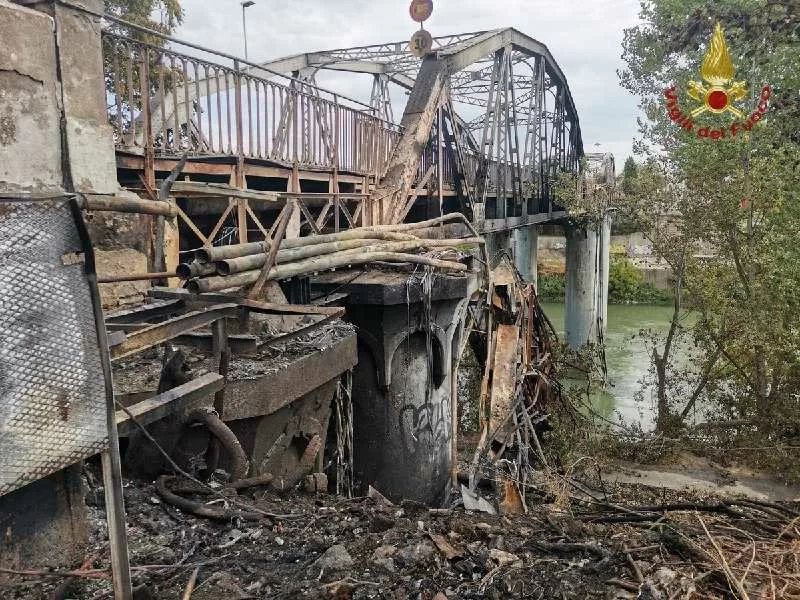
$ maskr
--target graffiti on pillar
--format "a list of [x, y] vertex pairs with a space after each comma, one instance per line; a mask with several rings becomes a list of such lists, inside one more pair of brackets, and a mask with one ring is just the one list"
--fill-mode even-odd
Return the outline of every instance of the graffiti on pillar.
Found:
[[450, 408], [449, 403], [442, 401], [428, 401], [418, 405], [410, 403], [403, 406], [400, 411], [399, 426], [408, 453], [414, 455], [421, 449], [427, 453], [435, 445], [439, 447], [446, 447], [450, 440], [451, 435], [450, 418]]

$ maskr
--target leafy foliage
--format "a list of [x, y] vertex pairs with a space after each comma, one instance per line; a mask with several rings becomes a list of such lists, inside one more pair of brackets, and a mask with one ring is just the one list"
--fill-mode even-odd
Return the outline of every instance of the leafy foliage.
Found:
[[[124, 20], [159, 32], [169, 36], [182, 23], [184, 14], [179, 0], [105, 0], [105, 9], [107, 13]], [[120, 24], [112, 24], [112, 30], [132, 36], [160, 47], [163, 43], [160, 38], [134, 31]], [[159, 20], [152, 19], [154, 14], [161, 15]]]
[[[758, 440], [760, 445], [783, 443], [800, 435], [800, 342], [797, 317], [800, 304], [800, 168], [800, 73], [797, 62], [800, 33], [800, 11], [794, 2], [739, 0], [649, 0], [642, 3], [641, 23], [625, 32], [622, 55], [628, 67], [619, 74], [623, 86], [639, 97], [645, 118], [640, 121], [641, 137], [635, 146], [644, 160], [622, 201], [621, 210], [633, 215], [648, 234], [659, 257], [670, 265], [677, 278], [675, 314], [668, 337], [653, 345], [662, 426], [683, 419], [701, 396], [711, 418], [742, 423], [728, 441]], [[748, 97], [740, 103], [751, 112], [763, 85], [768, 84], [774, 89], [769, 112], [750, 132], [713, 142], [682, 129], [668, 119], [662, 90], [675, 83], [680, 91], [679, 104], [686, 103], [687, 82], [696, 75], [715, 22], [723, 25], [737, 71], [735, 79], [748, 81]], [[698, 352], [699, 375], [692, 386], [685, 387], [687, 374], [675, 371], [671, 355], [681, 337], [691, 342]], [[699, 317], [690, 327], [684, 326], [682, 291], [686, 290]], [[731, 125], [732, 115], [702, 115], [703, 122], [713, 126]]]
[[540, 299], [547, 302], [564, 302], [565, 296], [565, 276], [561, 273], [539, 273], [537, 279], [537, 288]]
[[669, 301], [669, 297], [651, 284], [644, 282], [641, 270], [634, 265], [630, 260], [623, 256], [615, 256], [610, 260], [609, 277], [609, 302], [613, 304], [662, 304]]

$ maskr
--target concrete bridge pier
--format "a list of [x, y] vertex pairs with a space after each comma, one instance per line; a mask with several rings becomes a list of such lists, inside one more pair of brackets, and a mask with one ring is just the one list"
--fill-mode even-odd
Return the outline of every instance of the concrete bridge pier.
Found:
[[567, 345], [574, 349], [601, 341], [606, 331], [608, 295], [610, 234], [610, 219], [606, 218], [597, 224], [569, 224], [565, 226], [566, 246], [565, 336]]
[[367, 272], [353, 280], [353, 273], [342, 271], [322, 276], [311, 285], [313, 289], [327, 294], [335, 290], [347, 293], [347, 317], [358, 329], [358, 361], [353, 375], [354, 454], [357, 489], [363, 494], [370, 484], [393, 501], [407, 499], [438, 506], [445, 500], [450, 485], [454, 442], [453, 404], [457, 394], [456, 349], [460, 347], [467, 305], [478, 284], [474, 275], [457, 277], [435, 274], [429, 285], [419, 276], [405, 273]]
[[537, 278], [538, 272], [537, 268], [538, 252], [538, 233], [535, 225], [529, 225], [514, 230], [512, 235], [515, 266], [525, 281], [537, 285]]

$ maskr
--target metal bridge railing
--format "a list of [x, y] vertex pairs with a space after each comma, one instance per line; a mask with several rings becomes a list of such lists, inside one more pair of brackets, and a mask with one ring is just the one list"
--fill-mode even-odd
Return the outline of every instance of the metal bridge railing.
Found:
[[215, 60], [203, 59], [104, 30], [103, 45], [109, 120], [113, 126], [116, 149], [146, 156], [173, 155], [187, 152], [191, 155], [225, 155], [295, 164], [301, 167], [314, 167], [381, 175], [401, 131], [400, 127], [373, 115], [369, 107], [292, 78], [287, 83], [271, 80], [271, 73], [260, 74], [258, 68], [206, 50]]

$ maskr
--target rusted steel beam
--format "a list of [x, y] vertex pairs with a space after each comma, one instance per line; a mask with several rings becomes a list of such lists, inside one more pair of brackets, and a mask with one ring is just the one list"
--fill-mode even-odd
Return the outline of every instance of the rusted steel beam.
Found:
[[[128, 409], [134, 416], [139, 423], [146, 426], [169, 415], [182, 410], [188, 405], [204, 398], [209, 398], [225, 386], [224, 377], [216, 373], [207, 373], [191, 381], [148, 399], [129, 406]], [[128, 435], [137, 427], [125, 412], [118, 410], [116, 414], [116, 419], [119, 435], [124, 436]]]
[[285, 343], [302, 335], [310, 333], [319, 329], [344, 315], [345, 310], [342, 306], [340, 314], [333, 314], [322, 318], [311, 324], [303, 326], [293, 331], [275, 337], [259, 344], [259, 347], [274, 347], [280, 344]]
[[278, 218], [278, 223], [277, 228], [271, 242], [271, 246], [266, 261], [248, 293], [248, 299], [256, 299], [260, 296], [269, 274], [270, 270], [274, 265], [281, 241], [285, 237], [288, 225], [291, 220], [292, 216], [297, 209], [296, 202], [292, 200], [286, 204]]
[[130, 334], [124, 342], [110, 349], [111, 360], [119, 360], [157, 346], [191, 331], [208, 325], [222, 318], [234, 318], [238, 316], [239, 308], [236, 304], [219, 304], [202, 311], [195, 311], [149, 327]]
[[172, 188], [172, 194], [176, 196], [195, 197], [199, 198], [206, 197], [213, 197], [232, 198], [262, 201], [264, 202], [277, 203], [281, 202], [281, 194], [275, 192], [252, 190], [243, 190], [227, 184], [196, 182], [183, 182], [179, 181], [174, 184]]
[[105, 315], [105, 319], [106, 323], [132, 323], [146, 321], [155, 318], [161, 317], [179, 312], [185, 306], [185, 302], [180, 299], [172, 299], [144, 305], [131, 309], [116, 311]]
[[179, 288], [156, 288], [147, 291], [150, 297], [166, 299], [183, 299], [200, 302], [217, 303], [234, 303], [239, 306], [260, 314], [289, 315], [318, 315], [329, 316], [335, 314], [344, 314], [344, 307], [329, 307], [312, 305], [286, 304], [273, 303], [236, 297], [217, 293], [208, 293], [195, 295], [185, 289]]
[[177, 215], [177, 208], [172, 204], [148, 200], [106, 195], [88, 194], [78, 195], [78, 204], [83, 210], [96, 211], [130, 213], [159, 215], [172, 218]]

